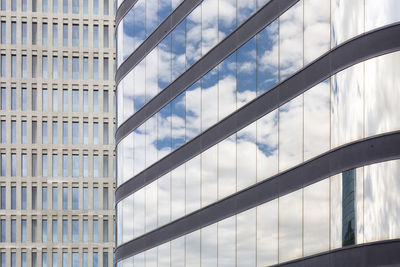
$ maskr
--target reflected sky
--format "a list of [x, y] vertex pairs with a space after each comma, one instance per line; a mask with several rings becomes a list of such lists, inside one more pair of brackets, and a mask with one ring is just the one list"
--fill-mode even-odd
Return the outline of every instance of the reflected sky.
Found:
[[236, 238], [235, 234], [236, 224], [236, 216], [233, 216], [218, 222], [218, 266], [225, 266], [227, 267], [236, 265]]
[[[193, 266], [252, 266], [261, 266], [269, 265], [278, 263], [278, 252], [280, 262], [314, 254], [342, 247], [342, 214], [343, 174], [341, 173], [286, 195], [230, 217], [145, 252], [134, 256], [134, 262], [140, 266], [153, 266], [158, 255], [158, 266]], [[398, 195], [400, 188], [400, 160], [395, 160], [361, 167], [355, 170], [356, 222], [358, 243], [370, 242], [387, 239], [400, 238], [400, 201]], [[137, 221], [144, 223], [141, 218], [136, 217], [142, 215], [142, 209], [137, 210], [137, 201], [142, 204], [140, 198], [130, 196], [118, 204], [118, 218], [128, 218], [127, 223], [123, 225], [124, 236], [138, 230]], [[124, 266], [132, 266], [132, 257], [124, 261]], [[124, 206], [126, 210], [121, 214], [120, 205]], [[143, 190], [139, 190], [139, 196], [144, 197]], [[133, 206], [135, 213], [131, 215]]]
[[331, 47], [335, 47], [341, 43], [357, 35], [362, 33], [364, 28], [364, 0], [354, 0], [350, 1], [344, 0], [331, 0], [331, 32], [332, 36], [331, 41]]
[[177, 239], [175, 239], [172, 241], [171, 242], [171, 266], [184, 267], [185, 265], [185, 238], [184, 236]]
[[[400, 61], [400, 52], [372, 59], [349, 68], [310, 89], [303, 95], [296, 98], [188, 162], [147, 187], [135, 197], [135, 208], [142, 219], [135, 222], [135, 236], [156, 227], [175, 219], [239, 190], [277, 173], [278, 169], [282, 171], [339, 145], [367, 136], [400, 129], [400, 119], [396, 116], [400, 93], [392, 88], [399, 83], [400, 72], [396, 64]], [[359, 0], [351, 1], [331, 0], [333, 26], [329, 27], [329, 1], [305, 0], [300, 2], [252, 39], [123, 140], [118, 147], [118, 185], [130, 178], [194, 137], [277, 83], [279, 75], [283, 79], [317, 57], [329, 48], [328, 34], [332, 34], [332, 46], [364, 31], [364, 12], [354, 8], [364, 4]], [[237, 7], [234, 0], [206, 0], [199, 6], [131, 72], [122, 80], [118, 88], [118, 123], [120, 124], [197, 60], [214, 45], [218, 35], [219, 40], [231, 32], [242, 19], [255, 10], [255, 0], [241, 1]], [[356, 185], [358, 189], [357, 199], [364, 197], [376, 205], [357, 204], [357, 214], [365, 210], [365, 226], [357, 223], [357, 242], [397, 236], [399, 226], [391, 220], [397, 220], [396, 214], [385, 215], [390, 212], [386, 206], [397, 209], [395, 197], [388, 194], [385, 199], [379, 199], [386, 188], [398, 186], [395, 179], [378, 185], [373, 177], [385, 175], [385, 168], [397, 173], [398, 168], [389, 165], [384, 168], [366, 167], [365, 181], [358, 177]], [[141, 43], [148, 31], [180, 1], [160, 1], [158, 9], [150, 11], [148, 5], [140, 4], [130, 12], [152, 12], [157, 15], [152, 20], [148, 16], [126, 17], [127, 33], [120, 45], [124, 46]], [[395, 1], [385, 0], [378, 7], [373, 1], [365, 0], [365, 29], [371, 29], [400, 19], [394, 12], [399, 4]], [[332, 248], [341, 246], [341, 220], [336, 215], [342, 203], [333, 195], [341, 190], [341, 183], [332, 176], [330, 187], [331, 229], [330, 235]], [[318, 230], [325, 233], [324, 224], [319, 227], [310, 227], [320, 220], [326, 220], [326, 214], [318, 214], [322, 217], [304, 218], [304, 254], [310, 254], [322, 250], [326, 246], [325, 241], [317, 244], [313, 241]], [[304, 196], [305, 209], [309, 204], [312, 210], [326, 204], [326, 195], [310, 195], [308, 203], [306, 190]], [[280, 258], [289, 258], [299, 253], [294, 249]], [[122, 211], [123, 218], [132, 216], [128, 207]], [[133, 231], [133, 225], [118, 225], [127, 231]], [[365, 193], [358, 187], [361, 182], [365, 182]], [[384, 224], [388, 231], [379, 230], [378, 224]], [[133, 237], [123, 234], [123, 243]], [[214, 8], [211, 13], [204, 10], [206, 6]], [[273, 252], [263, 261], [273, 260]], [[345, 30], [349, 22], [347, 16], [354, 22]], [[293, 241], [282, 242], [281, 247]], [[219, 8], [223, 2], [227, 9]], [[304, 37], [302, 30], [304, 13]], [[320, 192], [327, 190], [322, 185]], [[387, 216], [387, 221], [379, 216]]]
[[146, 227], [145, 228], [145, 232], [149, 232], [157, 227], [157, 199], [157, 183], [151, 183], [151, 184], [145, 187], [145, 211], [146, 215], [145, 220]]
[[302, 200], [303, 194], [302, 190], [298, 190], [288, 195], [279, 198], [279, 262], [287, 261], [293, 259], [298, 258], [302, 256], [302, 226], [303, 228], [302, 219]]
[[256, 81], [257, 83], [256, 74], [256, 37], [254, 37], [237, 50], [237, 107], [239, 108], [250, 101], [256, 97]]
[[330, 245], [329, 242], [330, 238], [329, 233], [329, 223], [330, 217], [329, 210], [329, 178], [319, 182], [305, 188], [304, 191], [304, 235], [303, 248], [305, 256], [328, 250]]
[[400, 20], [400, 12], [398, 12], [400, 9], [400, 2], [396, 0], [382, 0], [378, 1], [372, 0], [365, 0], [365, 31], [368, 31]]
[[330, 0], [304, 0], [304, 64], [308, 64], [322, 54], [329, 50], [330, 46]]
[[236, 216], [237, 220], [236, 238], [237, 254], [237, 259], [236, 266], [241, 266], [245, 267], [250, 266], [255, 266], [256, 264], [256, 218], [256, 207], [249, 210], [241, 213]]
[[235, 192], [236, 192], [236, 157], [237, 153], [236, 152], [236, 134], [234, 134], [218, 144], [218, 198], [221, 199]]
[[400, 116], [398, 116], [398, 105], [400, 102], [400, 90], [398, 90], [400, 82], [400, 69], [398, 65], [400, 61], [400, 52], [394, 53], [371, 59], [365, 62], [365, 134], [368, 136], [372, 135], [400, 129]]
[[364, 222], [365, 228], [364, 232], [365, 242], [388, 239], [397, 238], [400, 236], [400, 201], [399, 197], [400, 179], [400, 161], [396, 160], [372, 165], [364, 167], [364, 186], [365, 190], [364, 201]]
[[[382, 87], [377, 87], [379, 74], [371, 74], [378, 68], [383, 69], [387, 66], [394, 68], [400, 53], [398, 52], [358, 64], [313, 87], [298, 97], [246, 127], [171, 172], [174, 179], [158, 182], [159, 198], [169, 206], [170, 200], [174, 201], [172, 213], [172, 219], [179, 218], [199, 208], [210, 204], [235, 192], [278, 173], [278, 158], [280, 172], [294, 166], [306, 159], [314, 157], [328, 150], [332, 139], [332, 148], [359, 138], [363, 130], [363, 109], [364, 103], [371, 103], [366, 108], [365, 125], [381, 125], [382, 132], [392, 131], [399, 128], [398, 120], [388, 120], [394, 116], [389, 115], [375, 116], [374, 110], [388, 109], [389, 114], [394, 107], [397, 95], [392, 92], [393, 100], [387, 97], [388, 105], [379, 104], [374, 94], [390, 94], [390, 84], [397, 81], [396, 69], [392, 72], [388, 69], [388, 84], [384, 82], [382, 76]], [[202, 89], [197, 85], [177, 98], [151, 119], [132, 133], [118, 145], [119, 174], [118, 183], [122, 183], [154, 162], [170, 152], [172, 145], [176, 148], [183, 144], [190, 131], [199, 131], [200, 121], [195, 112], [200, 106], [197, 96], [202, 95]], [[171, 221], [170, 208], [165, 210], [159, 210], [159, 226]], [[338, 245], [341, 229], [333, 227], [331, 237], [333, 247]], [[365, 81], [370, 81], [365, 98], [361, 97], [362, 91], [360, 87], [364, 82], [364, 71], [370, 75]], [[215, 88], [213, 72], [210, 77], [206, 76], [205, 84], [211, 81], [211, 88]], [[184, 118], [190, 117], [198, 119], [192, 120], [192, 124], [186, 124]], [[362, 226], [357, 225], [357, 232], [363, 231]], [[175, 192], [170, 191], [171, 182], [174, 186]], [[191, 106], [184, 104], [191, 101], [195, 104]], [[333, 226], [341, 227], [341, 224], [332, 223]], [[367, 136], [376, 133], [367, 131]], [[157, 123], [158, 131], [153, 131]], [[204, 90], [213, 90], [206, 86]], [[351, 102], [348, 98], [355, 99]]]
[[216, 223], [201, 229], [201, 265], [204, 266], [208, 266], [212, 267], [215, 266], [219, 266], [218, 263], [218, 241], [219, 233], [217, 229], [217, 223]]
[[279, 43], [280, 47], [279, 52], [280, 80], [283, 80], [298, 70], [303, 66], [303, 1], [300, 1], [282, 15], [279, 19]]
[[279, 169], [280, 171], [284, 170], [301, 162], [303, 158], [303, 152], [302, 154], [303, 146], [303, 95], [300, 95], [281, 107], [279, 110]]
[[330, 181], [330, 212], [331, 212], [330, 221], [331, 226], [330, 227], [331, 231], [330, 236], [331, 243], [330, 245], [331, 249], [338, 248], [342, 246], [342, 174], [331, 176]]
[[256, 150], [256, 121], [238, 132], [237, 135], [237, 191], [241, 190], [256, 182], [256, 165], [257, 161], [256, 156], [257, 155]]
[[315, 86], [304, 93], [304, 159], [306, 160], [329, 150], [330, 146], [330, 79]]
[[274, 264], [278, 263], [278, 200], [276, 199], [269, 202], [263, 204], [257, 207], [257, 266], [265, 266]]
[[331, 142], [332, 148], [348, 142], [359, 139], [363, 136], [363, 100], [364, 90], [363, 86], [364, 76], [364, 71], [363, 62], [340, 72], [332, 77], [331, 86], [332, 86], [331, 93]]
[[186, 266], [200, 267], [200, 248], [201, 244], [200, 235], [200, 230], [197, 230], [185, 236], [185, 242], [186, 248], [185, 253], [185, 260]]

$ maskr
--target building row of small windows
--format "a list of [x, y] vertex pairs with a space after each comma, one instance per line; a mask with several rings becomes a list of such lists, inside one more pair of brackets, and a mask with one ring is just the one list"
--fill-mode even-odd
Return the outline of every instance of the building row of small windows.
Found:
[[[112, 188], [106, 187], [101, 188], [97, 187], [81, 187], [73, 186], [73, 188], [52, 186], [33, 186], [29, 187], [25, 186], [18, 187], [13, 185], [10, 187], [4, 186], [0, 186], [0, 209], [3, 210], [71, 210], [105, 210], [112, 209], [111, 200], [112, 196]], [[8, 206], [7, 201], [11, 201]]]
[[[104, 252], [100, 253], [97, 250], [89, 253], [86, 249], [81, 253], [74, 249], [71, 254], [66, 250], [62, 250], [61, 252], [57, 252], [54, 248], [53, 250], [45, 251], [41, 252], [33, 251], [29, 254], [25, 251], [21, 251], [19, 263], [22, 264], [17, 266], [27, 267], [29, 262], [31, 267], [36, 267], [40, 266], [45, 267], [50, 266], [55, 267], [60, 266], [66, 266], [79, 267], [79, 260], [81, 256], [83, 265], [83, 267], [93, 266], [94, 267], [100, 267], [100, 259], [103, 263], [102, 267], [112, 266], [112, 262], [108, 262], [113, 260], [112, 259], [108, 252]], [[9, 254], [10, 259], [8, 261], [10, 265], [6, 265], [7, 261], [7, 252], [0, 252], [0, 267], [9, 267], [7, 266], [16, 267], [17, 265], [17, 254], [20, 253], [12, 250]], [[31, 258], [27, 259], [27, 253]], [[99, 258], [101, 254], [102, 255], [102, 259]]]
[[[29, 89], [25, 88], [18, 89], [12, 86], [10, 90], [5, 87], [1, 87], [0, 98], [1, 96], [0, 106], [1, 110], [20, 110], [24, 111], [29, 110], [35, 111], [39, 110], [45, 112], [49, 111], [56, 112], [101, 112], [103, 113], [110, 112], [110, 105], [109, 101], [112, 99], [114, 108], [116, 107], [114, 93], [107, 90], [93, 90], [83, 89], [85, 90], [74, 89], [70, 90], [66, 89], [56, 89], [58, 88], [48, 89], [44, 88], [40, 90], [33, 88]], [[10, 96], [7, 96], [7, 92], [10, 92]], [[9, 103], [10, 107], [7, 107], [7, 103]]]
[[[37, 78], [41, 77], [43, 79], [72, 79], [76, 80], [80, 79], [87, 80], [91, 79], [96, 80], [102, 79], [103, 80], [108, 80], [110, 79], [109, 75], [110, 61], [108, 57], [101, 58], [97, 57], [90, 58], [91, 63], [90, 65], [91, 71], [89, 71], [89, 57], [84, 57], [74, 56], [70, 57], [66, 56], [59, 57], [53, 55], [52, 57], [45, 55], [39, 57], [40, 62], [38, 62], [38, 55], [29, 56], [29, 55], [10, 54], [12, 55], [1, 54], [1, 77], [24, 78]], [[102, 64], [102, 68], [103, 72], [101, 78], [99, 71], [100, 64]], [[12, 61], [7, 64], [7, 58]], [[7, 72], [7, 65], [9, 69]], [[68, 67], [72, 65], [71, 69]]]
[[[75, 23], [70, 24], [66, 23], [61, 24], [53, 22], [52, 24], [45, 22], [42, 23], [32, 22], [33, 23], [22, 21], [23, 22], [15, 21], [8, 22], [12, 27], [7, 29], [7, 21], [1, 21], [1, 43], [4, 44], [8, 43], [12, 44], [35, 45], [40, 45], [39, 37], [41, 32], [41, 46], [68, 46], [89, 48], [99, 48], [99, 37], [103, 39], [103, 44], [102, 48], [108, 48], [112, 46], [109, 44], [110, 38], [109, 37], [111, 33], [109, 25], [102, 25], [102, 36], [100, 30], [100, 26], [96, 24], [92, 25]], [[7, 30], [11, 31], [11, 36], [7, 38]], [[89, 39], [91, 43], [89, 44]]]
[[[55, 243], [60, 242], [66, 243], [70, 242], [75, 243], [82, 242], [86, 243], [91, 242], [112, 242], [112, 236], [108, 236], [114, 232], [108, 228], [112, 226], [107, 218], [99, 221], [97, 218], [92, 220], [74, 218], [71, 220], [66, 219], [58, 220], [57, 217], [53, 217], [51, 221], [47, 219], [32, 219], [28, 220], [25, 218], [19, 219], [13, 218], [7, 223], [6, 219], [0, 219], [0, 240], [2, 243], [9, 242], [13, 243], [20, 242], [24, 243], [29, 242], [43, 242], [41, 243], [51, 242]], [[102, 236], [99, 232], [99, 223], [102, 224]], [[63, 236], [59, 236], [58, 232], [59, 228]], [[92, 225], [91, 229], [88, 227], [90, 222]], [[28, 236], [28, 232], [30, 232], [30, 239]], [[90, 229], [92, 233], [88, 233]]]
[[[111, 160], [109, 155], [102, 155], [94, 154], [93, 156], [88, 154], [43, 154], [39, 155], [34, 153], [32, 154], [22, 153], [19, 160], [17, 160], [17, 153], [11, 153], [8, 157], [6, 153], [0, 153], [1, 161], [1, 176], [22, 177], [41, 177], [88, 178], [102, 178], [115, 177], [115, 170], [113, 173], [109, 165], [113, 159], [112, 165], [115, 165], [115, 156]], [[11, 162], [10, 166], [7, 165], [7, 161]], [[8, 171], [8, 167], [11, 167]]]
[[[22, 144], [26, 144], [30, 141], [31, 144], [51, 144], [58, 145], [56, 144], [91, 145], [108, 145], [113, 143], [113, 141], [109, 142], [110, 137], [109, 130], [109, 122], [102, 122], [102, 142], [100, 141], [99, 134], [99, 122], [95, 122], [91, 123], [87, 122], [79, 123], [81, 122], [70, 122], [66, 121], [62, 122], [55, 121], [51, 122], [45, 121], [41, 121], [38, 126], [38, 121], [27, 121], [25, 120], [21, 121], [11, 120], [11, 125], [5, 120], [0, 120], [1, 134], [1, 143]], [[7, 141], [7, 135], [12, 136]], [[89, 129], [89, 124], [91, 124], [91, 129]], [[7, 130], [11, 129], [11, 133]]]
[[[110, 15], [110, 3], [112, 6], [113, 2], [108, 0], [81, 0], [82, 6], [79, 0], [42, 0], [40, 1], [36, 0], [32, 0], [28, 2], [28, 0], [1, 0], [1, 11], [17, 11], [28, 12], [26, 11], [36, 12], [49, 13], [47, 12], [69, 14], [67, 13], [78, 14], [89, 14], [100, 15]], [[100, 6], [102, 1], [102, 8]]]

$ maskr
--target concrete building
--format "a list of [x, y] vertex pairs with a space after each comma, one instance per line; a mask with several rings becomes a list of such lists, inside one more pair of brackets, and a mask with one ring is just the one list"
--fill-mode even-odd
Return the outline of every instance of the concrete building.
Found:
[[298, 266], [371, 266], [400, 264], [400, 232], [400, 112], [400, 2], [395, 0], [177, 0], [125, 0], [119, 2], [116, 15], [117, 55], [117, 163], [118, 167], [116, 196], [117, 210], [117, 245], [115, 256], [118, 267], [145, 266], [255, 266], [283, 265]]
[[0, 116], [1, 126], [0, 227], [0, 266], [112, 266], [114, 243], [113, 237], [114, 219], [113, 197], [114, 179], [113, 175], [114, 145], [113, 137], [115, 116], [113, 66], [115, 51], [113, 39], [114, 15], [112, 1], [80, 0], [2, 0], [0, 13], [1, 35], [0, 45], [1, 61], [0, 85], [1, 89], [1, 105]]

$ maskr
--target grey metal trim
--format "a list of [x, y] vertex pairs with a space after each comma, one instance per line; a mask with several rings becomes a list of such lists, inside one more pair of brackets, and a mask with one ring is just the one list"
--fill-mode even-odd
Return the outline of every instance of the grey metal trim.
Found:
[[124, 0], [118, 8], [116, 14], [115, 20], [116, 20], [115, 24], [115, 28], [117, 28], [119, 24], [119, 23], [123, 18], [138, 1], [139, 0]]
[[395, 239], [391, 240], [387, 240], [349, 246], [306, 257], [273, 266], [302, 266], [307, 267], [334, 266], [348, 267], [359, 266], [369, 267], [382, 266], [400, 266], [400, 239]]
[[[143, 42], [118, 68], [115, 76], [116, 84], [117, 86], [124, 76], [125, 76], [139, 63], [144, 59], [146, 55], [154, 49], [175, 27], [200, 4], [204, 0], [184, 0], [145, 40]], [[123, 15], [120, 19], [121, 21], [125, 14], [130, 10], [128, 9]], [[124, 3], [127, 1], [132, 1], [130, 0], [125, 0]], [[135, 3], [138, 0], [134, 0]]]
[[[266, 26], [271, 23], [299, 0], [272, 0], [260, 9], [205, 55], [152, 99], [144, 106], [118, 127], [116, 134], [116, 140], [118, 142], [154, 114], [176, 97], [197, 80], [203, 76], [241, 46], [249, 40]], [[144, 43], [121, 65], [116, 74], [116, 83], [118, 84], [121, 80], [147, 53], [151, 51], [160, 40], [166, 36], [158, 37], [162, 33], [154, 32], [154, 38], [150, 36], [144, 45]]]
[[193, 139], [177, 149], [118, 187], [115, 194], [117, 202], [160, 177], [166, 173], [192, 158], [268, 113], [301, 94], [313, 86], [333, 75], [339, 71], [364, 60], [400, 49], [400, 38], [394, 38], [394, 36], [400, 36], [400, 22], [359, 36], [332, 50], [275, 87], [252, 101]]
[[133, 240], [123, 244], [116, 248], [115, 254], [117, 262], [118, 261], [136, 254], [199, 229], [246, 210], [257, 206], [324, 179], [328, 177], [342, 172], [346, 170], [376, 163], [400, 158], [400, 131], [395, 131], [359, 140], [334, 149], [279, 174], [236, 193], [208, 206], [194, 212]]

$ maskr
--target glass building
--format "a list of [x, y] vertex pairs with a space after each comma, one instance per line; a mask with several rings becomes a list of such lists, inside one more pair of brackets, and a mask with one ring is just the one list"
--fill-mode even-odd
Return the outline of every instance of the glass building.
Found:
[[400, 2], [395, 0], [125, 0], [119, 1], [116, 16], [117, 56], [117, 187], [116, 191], [117, 231], [115, 258], [118, 266], [263, 266], [281, 264], [324, 266], [332, 265], [345, 266], [369, 266], [400, 263], [400, 227], [400, 37]]
[[113, 266], [114, 234], [114, 148], [114, 126], [115, 116], [113, 66], [115, 55], [113, 32], [115, 15], [112, 1], [106, 0], [1, 0], [0, 13], [0, 103], [0, 126], [1, 130], [0, 155], [1, 161], [0, 190], [0, 267], [65, 266]]

